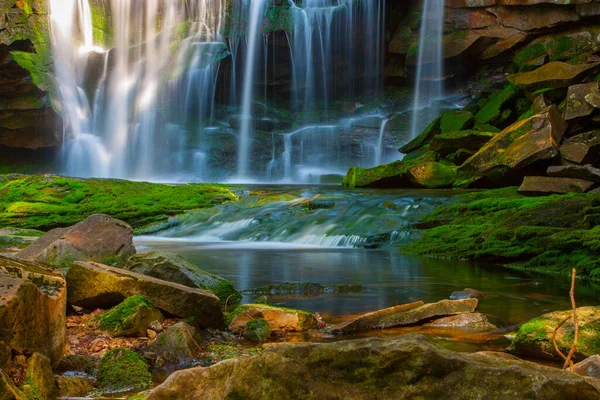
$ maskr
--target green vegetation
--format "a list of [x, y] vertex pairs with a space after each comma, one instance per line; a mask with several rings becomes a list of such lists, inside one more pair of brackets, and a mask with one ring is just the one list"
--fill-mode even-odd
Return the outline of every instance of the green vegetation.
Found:
[[106, 353], [101, 362], [98, 375], [98, 384], [97, 388], [99, 393], [105, 394], [129, 392], [146, 389], [152, 384], [152, 376], [148, 370], [148, 366], [146, 362], [141, 356], [134, 352], [126, 349], [113, 349]]
[[596, 279], [600, 277], [600, 226], [596, 226], [600, 221], [600, 194], [574, 194], [532, 198], [519, 195], [514, 187], [460, 195], [455, 201], [440, 206], [418, 224], [418, 228], [426, 229], [414, 242], [403, 247], [404, 251], [430, 256], [477, 260], [488, 260], [506, 264], [512, 267], [562, 274], [569, 274], [572, 268], [577, 268], [580, 276]]
[[125, 221], [135, 228], [154, 222], [167, 221], [169, 216], [190, 210], [203, 208], [237, 199], [225, 186], [200, 184], [171, 185], [115, 180], [91, 179], [87, 180], [45, 175], [21, 176], [5, 175], [0, 177], [0, 226], [13, 226], [26, 228], [47, 229], [72, 225], [96, 213], [106, 214]]
[[128, 297], [128, 298], [118, 305], [105, 312], [97, 317], [98, 327], [101, 330], [111, 332], [119, 332], [134, 329], [137, 322], [135, 316], [141, 309], [146, 309], [149, 313], [158, 315], [157, 309], [152, 302], [143, 296], [139, 295]]
[[222, 361], [229, 359], [245, 357], [250, 357], [261, 353], [264, 349], [255, 347], [251, 348], [244, 348], [236, 346], [230, 345], [218, 344], [213, 345], [208, 345], [208, 352], [204, 357], [207, 363], [214, 363]]

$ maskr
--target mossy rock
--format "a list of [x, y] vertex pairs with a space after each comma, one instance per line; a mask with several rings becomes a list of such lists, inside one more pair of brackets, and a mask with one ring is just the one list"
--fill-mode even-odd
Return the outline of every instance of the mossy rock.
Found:
[[436, 136], [432, 141], [429, 148], [443, 156], [456, 152], [461, 149], [476, 151], [482, 147], [497, 134], [493, 132], [485, 132], [473, 130], [461, 130], [446, 133], [442, 133]]
[[432, 189], [437, 188], [450, 188], [456, 178], [456, 167], [437, 162], [425, 162], [409, 169], [409, 180], [417, 187], [428, 188]]
[[[555, 328], [565, 319], [570, 318], [557, 332], [556, 341], [559, 348], [564, 354], [568, 354], [574, 342], [574, 327], [572, 319], [573, 310], [558, 311], [542, 315], [522, 325], [511, 345], [510, 350], [521, 355], [549, 358], [560, 358], [555, 350], [552, 340]], [[581, 307], [577, 309], [579, 332], [579, 338], [575, 355], [576, 359], [580, 360], [600, 353], [600, 307]]]
[[221, 277], [211, 274], [188, 262], [178, 255], [156, 251], [152, 251], [147, 253], [140, 253], [130, 257], [123, 269], [149, 276], [166, 281], [178, 283], [188, 287], [204, 289], [213, 292], [222, 302], [230, 305], [239, 303], [242, 297], [241, 293], [237, 291], [231, 282]]
[[532, 71], [514, 74], [508, 76], [508, 80], [520, 90], [534, 91], [546, 88], [565, 88], [571, 85], [579, 83], [587, 76], [595, 75], [600, 67], [600, 63], [594, 63], [578, 65], [574, 65], [563, 62], [551, 62], [540, 67]]
[[145, 336], [149, 325], [154, 321], [162, 321], [163, 317], [162, 313], [146, 297], [139, 295], [126, 298], [122, 303], [98, 316], [95, 321], [97, 325], [98, 329], [108, 332], [114, 336], [137, 336], [135, 335]]
[[434, 137], [441, 132], [441, 118], [438, 118], [430, 123], [426, 128], [421, 134], [399, 149], [400, 152], [406, 154], [413, 152], [421, 148], [431, 142]]
[[119, 348], [111, 350], [102, 358], [98, 374], [97, 387], [97, 393], [104, 395], [133, 392], [148, 388], [152, 383], [152, 377], [148, 369], [148, 365], [142, 357], [133, 351]]
[[316, 316], [312, 313], [306, 311], [262, 304], [246, 304], [235, 308], [227, 317], [227, 321], [229, 329], [236, 334], [244, 332], [247, 323], [252, 320], [259, 319], [267, 321], [272, 331], [277, 332], [304, 331], [318, 327], [318, 321]]
[[518, 94], [517, 88], [513, 85], [509, 85], [501, 91], [492, 95], [487, 102], [477, 113], [474, 117], [476, 125], [493, 124], [502, 118], [503, 108], [507, 106], [509, 102], [516, 98]]
[[442, 134], [452, 132], [464, 130], [472, 127], [473, 123], [473, 115], [470, 111], [454, 110], [447, 110], [442, 113], [440, 123], [440, 127]]
[[271, 334], [271, 329], [269, 323], [263, 319], [255, 319], [247, 322], [246, 326], [244, 330], [244, 338], [251, 341], [260, 343], [267, 341]]
[[20, 388], [27, 395], [28, 399], [41, 400], [51, 400], [56, 398], [58, 394], [58, 390], [53, 373], [50, 359], [38, 353], [34, 353], [29, 359], [26, 371], [26, 375], [24, 383]]
[[240, 345], [224, 344], [215, 344], [207, 346], [207, 352], [204, 356], [204, 363], [213, 364], [222, 361], [233, 359], [246, 358], [254, 356], [261, 353], [263, 349], [259, 347], [244, 348]]

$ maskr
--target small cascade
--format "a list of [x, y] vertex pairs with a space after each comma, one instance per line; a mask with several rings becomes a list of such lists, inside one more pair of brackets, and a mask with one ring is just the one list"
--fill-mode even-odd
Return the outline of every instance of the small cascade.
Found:
[[424, 0], [420, 32], [420, 39], [417, 64], [416, 80], [410, 134], [410, 139], [416, 138], [433, 120], [439, 116], [440, 107], [435, 103], [443, 98], [443, 39], [444, 17], [444, 0]]
[[374, 165], [377, 166], [381, 164], [382, 164], [383, 155], [384, 151], [384, 138], [386, 127], [389, 121], [389, 119], [383, 119], [381, 124], [377, 145], [375, 152], [375, 156]]

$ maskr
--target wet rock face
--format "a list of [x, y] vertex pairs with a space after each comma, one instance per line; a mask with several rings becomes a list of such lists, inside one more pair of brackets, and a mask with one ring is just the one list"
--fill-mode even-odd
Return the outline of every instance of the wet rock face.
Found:
[[96, 214], [77, 224], [67, 228], [57, 228], [44, 235], [18, 254], [18, 258], [43, 263], [61, 268], [68, 268], [74, 261], [94, 261], [108, 264], [123, 263], [136, 252], [133, 242], [133, 229], [123, 221], [117, 220], [105, 215]]
[[208, 368], [199, 367], [177, 372], [150, 393], [148, 400], [181, 398], [206, 400], [234, 398], [254, 399], [275, 398], [318, 399], [337, 399], [341, 398], [370, 399], [375, 391], [378, 399], [403, 399], [420, 398], [425, 399], [458, 398], [485, 399], [505, 397], [508, 392], [512, 398], [548, 399], [560, 398], [596, 399], [600, 394], [600, 386], [595, 380], [578, 376], [567, 372], [522, 361], [515, 361], [474, 354], [457, 353], [435, 347], [419, 334], [392, 339], [369, 339], [322, 344], [280, 345], [267, 348], [262, 354], [251, 358], [225, 361]]
[[37, 352], [48, 357], [54, 363], [61, 357], [65, 343], [66, 327], [66, 307], [67, 293], [65, 280], [60, 272], [35, 263], [0, 256], [0, 322], [0, 340], [20, 353]]

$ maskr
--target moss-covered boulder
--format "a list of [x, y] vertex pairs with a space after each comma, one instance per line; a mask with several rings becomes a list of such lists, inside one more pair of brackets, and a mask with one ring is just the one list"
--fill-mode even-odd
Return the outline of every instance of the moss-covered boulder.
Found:
[[151, 252], [137, 254], [131, 257], [123, 267], [125, 269], [137, 273], [154, 277], [158, 279], [181, 284], [187, 286], [211, 291], [221, 299], [222, 303], [233, 304], [239, 303], [242, 297], [241, 293], [237, 291], [231, 282], [225, 279], [202, 270], [198, 267], [188, 262], [183, 258], [175, 254], [153, 251]]
[[59, 271], [53, 270], [39, 264], [0, 256], [0, 322], [0, 342], [4, 342], [18, 352], [29, 353], [38, 352], [47, 357], [54, 363], [62, 356], [65, 342], [66, 330], [66, 311], [67, 293], [65, 279]]
[[439, 118], [429, 124], [423, 132], [418, 136], [405, 145], [400, 148], [399, 151], [404, 154], [408, 154], [415, 151], [420, 149], [424, 146], [428, 144], [435, 136], [441, 132], [441, 119]]
[[575, 193], [584, 193], [590, 190], [596, 184], [591, 181], [573, 178], [534, 176], [526, 176], [518, 190], [520, 194], [531, 196], [541, 196], [554, 194]]
[[120, 304], [98, 316], [95, 322], [98, 329], [108, 332], [114, 336], [146, 336], [147, 330], [152, 322], [157, 321], [163, 321], [162, 313], [146, 297], [139, 295], [129, 297]]
[[455, 166], [437, 162], [424, 162], [413, 167], [408, 170], [408, 179], [415, 187], [428, 188], [432, 189], [437, 188], [447, 188], [451, 187], [456, 177], [456, 168]]
[[20, 388], [30, 399], [43, 400], [52, 400], [56, 398], [58, 394], [58, 390], [53, 373], [50, 359], [38, 353], [34, 353], [28, 360], [24, 384]]
[[98, 394], [106, 395], [139, 391], [148, 388], [152, 383], [152, 376], [148, 369], [148, 365], [142, 357], [133, 351], [119, 348], [111, 350], [103, 357], [101, 361], [97, 379], [97, 390]]
[[461, 149], [468, 150], [477, 151], [496, 135], [496, 133], [490, 132], [485, 132], [473, 130], [460, 130], [458, 131], [442, 133], [434, 137], [430, 144], [429, 149], [443, 156], [455, 153]]
[[71, 304], [88, 308], [107, 308], [117, 305], [130, 296], [141, 295], [145, 297], [160, 309], [181, 318], [193, 318], [196, 325], [200, 327], [221, 329], [225, 327], [220, 299], [212, 293], [204, 290], [193, 288], [120, 269], [94, 263], [88, 263], [76, 262], [70, 267], [66, 277], [68, 285], [68, 297]]
[[574, 65], [569, 63], [561, 62], [550, 62], [533, 71], [509, 75], [508, 80], [521, 90], [525, 90], [534, 91], [549, 88], [565, 88], [574, 84], [580, 83], [585, 77], [593, 74], [599, 69], [600, 63], [594, 63]]
[[191, 326], [184, 322], [180, 322], [172, 326], [165, 331], [159, 334], [155, 340], [148, 347], [148, 351], [156, 356], [155, 365], [152, 372], [156, 380], [161, 382], [165, 380], [169, 375], [177, 370], [189, 368], [198, 364], [202, 354], [204, 343], [204, 338]]
[[391, 339], [376, 338], [321, 344], [278, 345], [270, 347], [255, 357], [225, 361], [207, 368], [198, 367], [177, 372], [150, 393], [148, 400], [163, 400], [179, 398], [211, 400], [238, 399], [256, 400], [261, 399], [366, 399], [375, 398], [383, 400], [420, 398], [425, 399], [455, 398], [484, 399], [518, 398], [525, 399], [577, 398], [583, 400], [597, 399], [600, 395], [600, 387], [594, 379], [579, 376], [566, 371], [523, 361], [507, 360], [497, 357], [455, 352], [437, 347], [420, 335], [408, 335]]
[[455, 186], [467, 186], [481, 177], [500, 178], [508, 172], [515, 172], [541, 160], [548, 160], [558, 155], [560, 142], [566, 129], [566, 124], [556, 107], [551, 106], [538, 114], [525, 120], [517, 122], [504, 130], [493, 138], [474, 155], [465, 162], [458, 170], [458, 176]]
[[256, 342], [266, 342], [271, 334], [271, 329], [269, 323], [263, 319], [255, 319], [247, 322], [243, 334], [245, 339]]
[[459, 131], [466, 129], [473, 125], [472, 118], [473, 120], [473, 115], [470, 111], [462, 110], [447, 110], [442, 113], [440, 121], [440, 128], [442, 133], [452, 132]]
[[31, 243], [44, 234], [44, 232], [32, 229], [8, 228], [0, 228], [0, 252], [14, 252], [22, 250], [30, 245]]
[[18, 254], [18, 258], [42, 263], [64, 269], [68, 268], [74, 261], [95, 261], [110, 265], [123, 263], [136, 252], [133, 242], [133, 229], [123, 221], [117, 220], [106, 215], [96, 214], [73, 226], [66, 228], [59, 228], [52, 230], [38, 239]]
[[501, 117], [503, 111], [508, 103], [517, 97], [518, 91], [514, 85], [509, 85], [501, 91], [493, 94], [484, 105], [477, 113], [474, 117], [476, 125], [481, 125], [492, 124], [498, 121]]
[[[572, 310], [567, 310], [548, 313], [533, 319], [521, 326], [511, 345], [511, 351], [519, 354], [541, 358], [559, 358], [554, 348], [552, 338], [555, 328], [564, 320], [572, 315]], [[579, 329], [579, 339], [574, 359], [580, 360], [600, 353], [600, 307], [581, 307], [577, 309]], [[559, 348], [565, 355], [569, 352], [573, 344], [574, 338], [574, 326], [571, 318], [557, 331], [556, 340]]]
[[293, 332], [304, 331], [318, 327], [318, 321], [316, 316], [310, 312], [299, 310], [273, 306], [262, 304], [246, 304], [238, 307], [229, 314], [228, 319], [228, 326], [231, 331], [236, 334], [243, 333], [248, 322], [252, 320], [262, 319], [266, 321], [274, 332]]
[[364, 314], [342, 323], [329, 328], [331, 332], [343, 334], [348, 334], [378, 329], [382, 329], [412, 325], [447, 316], [471, 313], [475, 311], [478, 303], [478, 299], [464, 299], [462, 300], [443, 300], [437, 303], [427, 304], [420, 302], [409, 303], [383, 309]]

